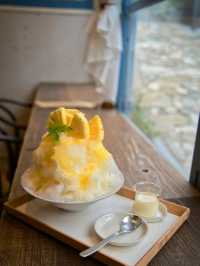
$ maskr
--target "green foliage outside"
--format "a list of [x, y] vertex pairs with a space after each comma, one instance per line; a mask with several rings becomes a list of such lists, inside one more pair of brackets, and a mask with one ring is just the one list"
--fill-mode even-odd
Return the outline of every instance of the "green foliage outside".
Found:
[[168, 2], [172, 5], [176, 7], [181, 7], [188, 6], [190, 4], [191, 6], [191, 0], [168, 0]]
[[155, 128], [155, 126], [152, 121], [150, 121], [145, 114], [144, 110], [142, 108], [139, 104], [140, 103], [136, 102], [134, 108], [132, 116], [132, 119], [135, 124], [149, 137], [152, 139], [159, 135], [159, 133]]

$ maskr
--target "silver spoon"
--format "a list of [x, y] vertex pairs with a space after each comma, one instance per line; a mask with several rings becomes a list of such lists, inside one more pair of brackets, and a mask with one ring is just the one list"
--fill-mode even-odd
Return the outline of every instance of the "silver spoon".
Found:
[[129, 215], [124, 216], [121, 221], [120, 224], [120, 229], [98, 243], [92, 247], [89, 248], [83, 251], [79, 254], [82, 257], [86, 257], [94, 253], [102, 248], [117, 237], [118, 236], [124, 234], [129, 233], [133, 231], [139, 227], [143, 222], [141, 218], [137, 216], [132, 214], [127, 214]]

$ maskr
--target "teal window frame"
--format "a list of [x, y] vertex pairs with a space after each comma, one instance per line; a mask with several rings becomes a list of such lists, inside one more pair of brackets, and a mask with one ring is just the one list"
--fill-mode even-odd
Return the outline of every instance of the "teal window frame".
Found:
[[91, 0], [48, 0], [5, 0], [0, 0], [0, 6], [3, 5], [22, 7], [37, 7], [57, 8], [63, 8], [82, 9], [92, 9], [93, 7], [93, 1]]
[[128, 113], [132, 110], [133, 92], [134, 68], [135, 46], [136, 33], [137, 21], [137, 11], [150, 6], [161, 2], [166, 0], [126, 0], [122, 0], [122, 6], [121, 23], [122, 27], [123, 45], [123, 51], [121, 55], [120, 73], [119, 78], [119, 83], [117, 99], [117, 106], [118, 110], [123, 112]]

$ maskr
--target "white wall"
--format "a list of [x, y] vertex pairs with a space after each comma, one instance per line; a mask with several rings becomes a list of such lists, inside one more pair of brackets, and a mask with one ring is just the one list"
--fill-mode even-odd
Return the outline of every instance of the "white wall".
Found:
[[0, 97], [6, 97], [27, 100], [31, 98], [32, 94], [32, 88], [41, 81], [54, 81], [77, 82], [85, 82], [89, 81], [87, 74], [84, 70], [83, 62], [87, 36], [86, 32], [86, 28], [90, 13], [84, 12], [77, 14], [68, 13], [64, 14], [33, 13], [17, 11], [12, 12], [4, 11], [0, 11]]

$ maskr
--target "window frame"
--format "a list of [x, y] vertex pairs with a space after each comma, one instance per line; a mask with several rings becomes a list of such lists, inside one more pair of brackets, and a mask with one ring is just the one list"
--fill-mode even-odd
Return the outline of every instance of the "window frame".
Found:
[[61, 8], [80, 9], [87, 9], [91, 10], [93, 7], [93, 1], [91, 0], [75, 0], [77, 1], [69, 0], [40, 0], [0, 0], [0, 6], [8, 6], [23, 7], [42, 8]]
[[199, 118], [197, 128], [196, 137], [194, 147], [192, 163], [190, 175], [190, 180], [189, 180], [191, 184], [192, 184], [199, 189], [200, 189], [200, 112], [199, 114]]

